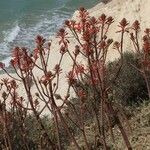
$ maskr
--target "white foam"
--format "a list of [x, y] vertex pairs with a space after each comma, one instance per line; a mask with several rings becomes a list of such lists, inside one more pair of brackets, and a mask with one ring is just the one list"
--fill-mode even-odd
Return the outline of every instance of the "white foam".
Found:
[[14, 27], [6, 32], [5, 35], [4, 41], [7, 43], [13, 42], [19, 33], [20, 32], [20, 28], [18, 24], [17, 23]]
[[4, 55], [8, 55], [10, 52], [8, 48], [8, 44], [4, 42], [2, 43], [0, 43], [0, 53]]
[[34, 49], [34, 39], [38, 33], [46, 38], [48, 38], [53, 35], [54, 35], [56, 30], [60, 27], [62, 26], [64, 20], [68, 18], [71, 15], [63, 13], [59, 14], [58, 10], [53, 12], [50, 18], [48, 18], [48, 16], [43, 15], [39, 16], [39, 22], [38, 22], [33, 26], [24, 26], [20, 23], [16, 22], [11, 26], [14, 26], [6, 31], [3, 31], [4, 38], [2, 43], [0, 43], [0, 53], [5, 56], [7, 56], [2, 60], [0, 60], [6, 64], [6, 66], [9, 66], [10, 56], [11, 50], [14, 46], [18, 46], [27, 47], [32, 50], [33, 47]]
[[11, 57], [8, 57], [5, 59], [1, 61], [5, 64], [5, 67], [9, 67], [10, 63]]

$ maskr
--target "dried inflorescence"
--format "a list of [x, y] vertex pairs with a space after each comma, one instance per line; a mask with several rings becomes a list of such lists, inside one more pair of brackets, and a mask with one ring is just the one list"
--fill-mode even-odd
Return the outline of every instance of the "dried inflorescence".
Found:
[[11, 61], [11, 65], [14, 67], [18, 68], [23, 71], [26, 72], [28, 72], [31, 68], [31, 71], [34, 66], [32, 58], [30, 57], [28, 52], [26, 48], [22, 47], [22, 48], [17, 47], [15, 48], [14, 49], [12, 53], [12, 57], [13, 57]]
[[[5, 69], [5, 65], [0, 62], [0, 68], [4, 70], [13, 80], [3, 79], [0, 85], [0, 90], [6, 88], [2, 95], [4, 104], [8, 100], [10, 95], [12, 101], [11, 106], [14, 110], [19, 110], [22, 114], [26, 114], [28, 111], [32, 111], [40, 127], [41, 135], [48, 144], [50, 149], [54, 150], [57, 149], [61, 150], [63, 146], [61, 131], [62, 126], [69, 137], [68, 139], [73, 142], [74, 146], [79, 150], [81, 149], [81, 147], [72, 133], [71, 127], [69, 123], [70, 122], [75, 125], [82, 135], [85, 143], [84, 149], [91, 150], [90, 142], [86, 134], [86, 120], [85, 120], [87, 112], [95, 118], [94, 122], [96, 132], [95, 136], [99, 138], [104, 149], [107, 149], [106, 136], [106, 129], [109, 125], [109, 130], [113, 139], [114, 139], [111, 119], [114, 119], [120, 130], [128, 149], [132, 149], [128, 138], [128, 134], [126, 133], [121, 121], [119, 113], [115, 113], [114, 104], [108, 95], [113, 95], [113, 85], [116, 81], [122, 68], [123, 61], [124, 41], [124, 33], [131, 30], [130, 37], [133, 43], [136, 53], [139, 53], [141, 68], [136, 68], [141, 71], [146, 79], [148, 78], [145, 71], [149, 71], [150, 62], [149, 58], [150, 48], [150, 29], [145, 29], [145, 35], [143, 38], [143, 47], [140, 49], [138, 38], [138, 34], [140, 31], [140, 23], [136, 20], [129, 29], [129, 22], [124, 17], [119, 24], [119, 28], [120, 40], [113, 42], [113, 38], [108, 38], [107, 34], [114, 20], [111, 16], [107, 16], [103, 13], [99, 18], [91, 17], [85, 8], [81, 7], [79, 10], [78, 20], [65, 20], [65, 27], [60, 29], [57, 33], [58, 43], [60, 46], [59, 50], [60, 54], [60, 58], [56, 64], [52, 66], [53, 70], [49, 70], [50, 63], [49, 65], [51, 42], [47, 43], [45, 38], [39, 35], [35, 38], [36, 46], [31, 54], [28, 49], [23, 47], [17, 47], [13, 49], [11, 62], [10, 62], [16, 73], [18, 78], [12, 77]], [[61, 68], [62, 62], [64, 55], [68, 54], [72, 61], [72, 64], [69, 73], [66, 75], [68, 83], [68, 88], [65, 96], [61, 96], [62, 93], [58, 94], [58, 90], [60, 87], [60, 76], [63, 71]], [[111, 80], [108, 77], [107, 63], [106, 59], [107, 59], [109, 50], [113, 50], [111, 46], [119, 52], [121, 60]], [[41, 113], [47, 108], [52, 115], [53, 118], [55, 141], [50, 137], [46, 128], [41, 120]], [[72, 49], [69, 48], [69, 40], [68, 33], [66, 28], [68, 28], [77, 42], [77, 45]], [[17, 91], [19, 81], [22, 81], [27, 97], [23, 98]], [[77, 104], [72, 103], [70, 100], [70, 89], [72, 88], [77, 97]], [[23, 133], [24, 144], [28, 148], [26, 141], [26, 128], [22, 126], [21, 130]], [[36, 67], [42, 73], [41, 77], [37, 77], [33, 70]], [[4, 135], [10, 143], [6, 143], [5, 146], [11, 149], [11, 140], [8, 135]], [[86, 91], [87, 87], [83, 86], [88, 85], [93, 92], [89, 99], [88, 95], [91, 94]], [[79, 61], [78, 56], [82, 56], [86, 60], [84, 64]], [[31, 83], [33, 82], [36, 88], [35, 97], [33, 93]], [[57, 101], [63, 101], [60, 106], [57, 105]], [[45, 105], [40, 109], [41, 102]], [[88, 102], [92, 108], [87, 107]], [[99, 148], [95, 145], [93, 144], [95, 149]], [[21, 121], [24, 123], [23, 115]], [[65, 111], [65, 108], [72, 111]], [[3, 126], [6, 130], [9, 127]], [[97, 143], [97, 139], [95, 138], [95, 143]], [[42, 141], [40, 146], [42, 147]], [[7, 112], [6, 107], [5, 110]]]
[[68, 78], [68, 84], [70, 85], [74, 85], [75, 84], [77, 80], [75, 76], [75, 73], [72, 71], [70, 71], [67, 75], [66, 77]]
[[140, 24], [138, 20], [136, 20], [132, 25], [132, 29], [138, 32], [140, 29]]
[[[118, 120], [116, 116], [115, 112], [111, 104], [110, 105], [112, 110], [108, 109], [109, 98], [108, 97], [109, 91], [111, 91], [111, 82], [108, 86], [108, 81], [106, 67], [107, 69], [107, 64], [106, 60], [109, 49], [113, 42], [113, 39], [108, 39], [107, 34], [109, 29], [111, 25], [114, 21], [111, 16], [108, 17], [104, 14], [97, 18], [93, 17], [90, 17], [86, 10], [84, 8], [80, 8], [78, 17], [79, 21], [66, 21], [65, 26], [70, 29], [70, 30], [79, 44], [75, 47], [74, 58], [72, 55], [73, 64], [72, 71], [68, 72], [69, 85], [72, 86], [79, 99], [83, 99], [85, 91], [82, 87], [78, 85], [78, 82], [82, 82], [82, 78], [84, 77], [88, 78], [87, 82], [92, 88], [95, 92], [94, 101], [91, 105], [94, 109], [94, 103], [100, 102], [98, 109], [101, 114], [97, 113], [95, 109], [95, 114], [100, 115], [100, 121], [97, 117], [96, 122], [98, 128], [99, 134], [102, 140], [102, 144], [106, 150], [107, 146], [105, 136], [105, 132], [103, 127], [104, 126], [104, 115], [108, 115], [107, 118], [111, 117], [107, 114], [112, 114], [114, 118]], [[114, 42], [114, 48], [118, 51], [120, 55], [122, 60], [123, 60], [122, 53], [123, 55], [124, 32], [129, 32], [128, 23], [125, 17], [118, 25], [122, 30], [118, 31], [121, 35], [120, 41]], [[121, 122], [118, 121], [118, 125], [128, 148], [131, 148], [130, 142], [129, 142], [126, 134], [121, 126]], [[78, 54], [82, 55], [85, 59], [87, 63], [86, 72], [82, 65], [78, 62], [76, 58]], [[122, 65], [123, 61], [121, 63], [116, 71], [116, 75], [112, 81], [114, 83], [120, 72]], [[85, 136], [85, 144], [87, 149], [89, 149], [88, 141]], [[80, 115], [83, 117], [82, 104], [80, 105], [81, 110]], [[134, 26], [136, 30], [139, 24], [136, 22]], [[98, 90], [98, 99], [95, 98]], [[80, 72], [80, 78], [78, 76]], [[84, 137], [84, 131], [83, 134]]]
[[0, 63], [0, 68], [4, 69], [3, 68], [5, 67], [5, 64], [1, 62]]
[[130, 38], [134, 46], [134, 47], [133, 51], [138, 54], [139, 60], [138, 58], [139, 64], [140, 64], [142, 65], [138, 68], [134, 66], [134, 68], [135, 68], [141, 73], [145, 80], [147, 87], [149, 98], [150, 96], [150, 87], [148, 78], [150, 69], [150, 56], [149, 58], [150, 50], [150, 30], [149, 28], [145, 29], [144, 34], [145, 32], [145, 34], [142, 39], [142, 47], [140, 42], [139, 40], [140, 24], [138, 20], [137, 20], [132, 24], [132, 28], [133, 32], [130, 33]]

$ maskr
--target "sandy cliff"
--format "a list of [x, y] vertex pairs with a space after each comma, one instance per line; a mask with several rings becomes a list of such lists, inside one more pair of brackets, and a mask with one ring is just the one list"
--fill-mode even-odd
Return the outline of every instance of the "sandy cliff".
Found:
[[[112, 0], [112, 1], [106, 4], [102, 3], [97, 4], [96, 6], [90, 9], [89, 10], [90, 15], [93, 16], [98, 17], [103, 13], [108, 16], [112, 16], [113, 17], [115, 22], [111, 25], [108, 35], [108, 38], [113, 38], [114, 40], [115, 41], [120, 39], [120, 35], [115, 32], [119, 30], [118, 26], [119, 22], [124, 18], [126, 18], [129, 23], [129, 27], [135, 20], [138, 20], [140, 22], [141, 28], [141, 36], [143, 33], [145, 28], [150, 28], [150, 0]], [[124, 48], [125, 52], [126, 50], [130, 50], [132, 49], [132, 45], [130, 40], [129, 39], [129, 35], [126, 34], [125, 37]], [[107, 59], [111, 61], [118, 56], [118, 53], [114, 51], [110, 51]], [[75, 19], [77, 15], [77, 13], [76, 11], [73, 17]], [[139, 37], [142, 38], [142, 36]]]
[[[102, 13], [104, 13], [109, 16], [113, 17], [115, 21], [111, 27], [108, 36], [109, 38], [113, 38], [115, 40], [119, 40], [120, 36], [120, 35], [115, 32], [118, 31], [118, 23], [123, 19], [121, 18], [126, 18], [131, 25], [135, 19], [139, 20], [141, 24], [141, 35], [142, 33], [144, 28], [149, 27], [150, 27], [150, 0], [112, 0], [112, 1], [106, 4], [102, 3], [97, 4], [96, 6], [90, 9], [89, 10], [91, 16], [99, 17]], [[65, 77], [69, 69], [72, 64], [71, 60], [69, 59], [67, 55], [65, 55], [65, 57], [62, 63], [62, 68], [64, 72], [64, 73], [60, 75], [60, 88], [58, 92], [63, 93], [64, 96], [65, 94], [67, 89], [66, 88], [66, 81], [67, 79]], [[50, 70], [54, 68], [55, 64], [59, 63], [58, 62], [58, 58], [60, 58], [59, 49], [58, 39], [54, 38], [53, 39], [53, 40], [51, 48], [51, 56], [49, 60], [49, 68]], [[110, 51], [108, 56], [108, 60], [114, 60], [118, 55], [118, 53], [113, 50], [114, 51]], [[126, 40], [124, 49], [127, 50], [131, 50], [132, 46], [129, 40]], [[21, 86], [18, 91], [24, 98], [26, 96], [23, 86], [22, 88], [22, 83], [19, 83]], [[69, 49], [73, 49], [76, 44], [76, 43], [72, 38], [69, 47]], [[34, 71], [37, 76], [37, 77], [41, 77], [41, 73], [35, 67]], [[36, 91], [35, 85], [34, 84], [32, 87], [33, 95]], [[73, 16], [73, 19], [75, 19], [77, 15], [76, 11]], [[7, 75], [1, 75], [0, 78], [7, 77]], [[129, 39], [129, 38], [126, 34], [126, 39]], [[57, 102], [60, 103], [60, 101]]]

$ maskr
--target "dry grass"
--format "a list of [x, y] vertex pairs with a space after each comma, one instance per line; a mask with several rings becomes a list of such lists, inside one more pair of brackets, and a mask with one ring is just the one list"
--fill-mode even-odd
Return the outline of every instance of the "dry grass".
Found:
[[[129, 136], [130, 141], [133, 147], [133, 150], [150, 150], [150, 103], [148, 104], [144, 104], [138, 108], [134, 111], [134, 114], [129, 121], [132, 131], [127, 131]], [[118, 129], [116, 125], [113, 130], [115, 139], [115, 144], [109, 144], [110, 148], [110, 150], [127, 150], [127, 149], [121, 136], [119, 129]], [[95, 139], [94, 134], [94, 125], [92, 122], [91, 125], [87, 127], [86, 126], [86, 130], [87, 136], [90, 142], [90, 145], [92, 145]], [[84, 146], [84, 142], [82, 136], [80, 136], [80, 135], [76, 137], [78, 142], [80, 143], [80, 145]], [[75, 150], [75, 147], [72, 145], [71, 144], [68, 148], [68, 150]], [[109, 135], [108, 138], [108, 143], [112, 143], [112, 142]], [[125, 126], [126, 126], [125, 122], [124, 125]]]

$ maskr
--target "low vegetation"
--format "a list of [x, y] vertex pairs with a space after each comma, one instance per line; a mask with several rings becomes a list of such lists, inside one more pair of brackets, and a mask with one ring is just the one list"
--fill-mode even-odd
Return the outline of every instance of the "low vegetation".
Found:
[[[102, 149], [107, 150], [119, 147], [115, 144], [117, 138], [121, 141], [121, 136], [125, 146], [129, 150], [134, 149], [134, 139], [129, 132], [131, 128], [129, 119], [134, 113], [125, 108], [135, 107], [145, 100], [150, 98], [150, 84], [149, 80], [150, 62], [150, 29], [145, 29], [141, 48], [139, 40], [140, 25], [137, 19], [131, 26], [124, 17], [119, 23], [117, 34], [121, 35], [119, 41], [113, 41], [113, 37], [108, 38], [107, 34], [114, 20], [111, 16], [101, 15], [97, 18], [90, 16], [87, 10], [82, 7], [79, 10], [79, 15], [77, 20], [66, 20], [63, 27], [56, 33], [59, 40], [60, 50], [60, 58], [57, 64], [53, 66], [54, 70], [49, 70], [51, 53], [51, 43], [46, 41], [43, 36], [36, 36], [36, 47], [33, 52], [29, 52], [27, 48], [21, 47], [15, 47], [12, 51], [12, 58], [10, 63], [16, 75], [9, 74], [3, 63], [0, 63], [0, 67], [11, 79], [5, 78], [1, 80], [0, 87], [1, 94], [0, 103], [0, 124], [1, 128], [0, 135], [1, 149], [17, 150], [21, 149], [34, 150], [38, 149], [53, 150], [73, 149], [78, 150], [84, 149], [89, 150], [97, 150]], [[68, 88], [65, 96], [58, 92], [60, 85], [60, 75], [63, 70], [61, 68], [64, 54], [71, 58], [72, 64], [66, 78], [67, 78]], [[109, 63], [107, 62], [108, 52], [115, 50], [119, 53], [119, 59]], [[124, 53], [124, 40], [130, 40], [133, 44], [134, 48], [132, 49], [133, 53]], [[68, 35], [68, 29], [78, 43], [73, 49], [69, 49], [70, 39]], [[17, 93], [21, 81], [28, 98], [22, 97]], [[48, 109], [52, 117], [43, 117], [43, 112]], [[36, 69], [42, 72], [42, 76], [37, 76], [33, 70]], [[35, 96], [32, 92], [32, 84], [36, 85], [36, 91]], [[73, 90], [77, 97], [70, 97], [70, 90]], [[129, 34], [131, 39], [124, 39], [124, 34]], [[85, 60], [84, 64], [80, 63], [80, 55]], [[56, 100], [61, 100], [62, 104], [58, 105]], [[39, 105], [44, 101], [44, 106]]]

